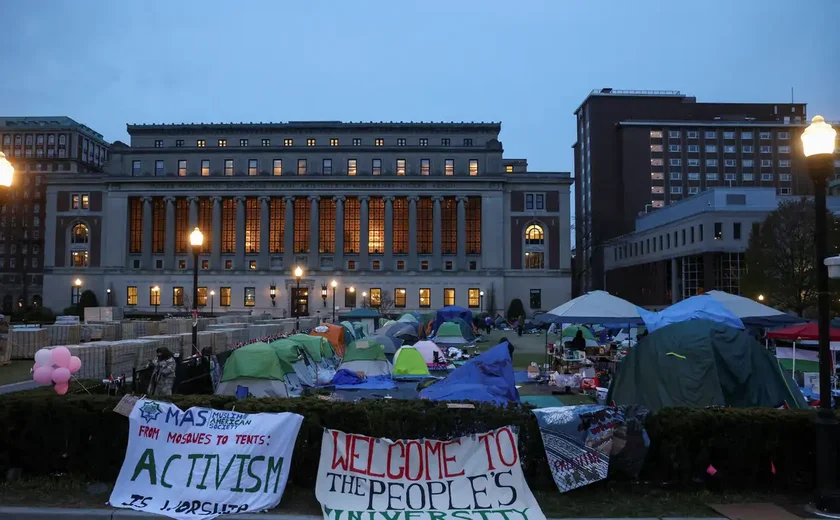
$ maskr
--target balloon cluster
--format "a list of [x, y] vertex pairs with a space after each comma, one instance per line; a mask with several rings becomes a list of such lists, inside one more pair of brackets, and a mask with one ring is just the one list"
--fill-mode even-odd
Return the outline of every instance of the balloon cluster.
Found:
[[71, 355], [71, 352], [65, 347], [61, 346], [51, 350], [47, 349], [41, 349], [36, 352], [34, 357], [35, 363], [33, 369], [33, 378], [36, 383], [43, 385], [55, 383], [54, 389], [59, 395], [63, 395], [68, 391], [71, 375], [79, 371], [82, 364], [80, 358]]

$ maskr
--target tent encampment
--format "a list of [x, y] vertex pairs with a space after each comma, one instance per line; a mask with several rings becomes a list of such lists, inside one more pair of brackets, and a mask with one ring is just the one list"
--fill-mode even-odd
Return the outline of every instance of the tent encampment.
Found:
[[310, 335], [315, 336], [319, 336], [327, 338], [333, 349], [340, 356], [342, 356], [347, 344], [354, 339], [353, 337], [347, 338], [347, 330], [341, 325], [337, 325], [325, 323], [321, 323], [310, 332]]
[[[768, 332], [765, 336], [769, 339], [776, 339], [792, 341], [805, 340], [819, 340], [818, 322], [810, 322]], [[831, 342], [840, 341], [840, 329], [829, 328], [829, 338]]]
[[456, 323], [460, 326], [461, 334], [466, 340], [471, 341], [475, 340], [476, 337], [475, 330], [472, 324], [472, 320], [467, 321], [461, 318], [453, 318], [452, 322]]
[[315, 366], [318, 383], [322, 385], [330, 382], [335, 374], [339, 361], [329, 340], [325, 337], [314, 335], [295, 334], [286, 339], [299, 343], [306, 351], [314, 362]]
[[401, 347], [394, 356], [393, 376], [429, 376], [430, 374], [427, 366], [422, 355], [414, 347]]
[[804, 322], [808, 320], [796, 316], [790, 315], [778, 310], [762, 304], [752, 299], [741, 296], [731, 294], [724, 291], [712, 290], [705, 293], [705, 295], [713, 298], [719, 302], [737, 317], [741, 319], [745, 326], [752, 327], [762, 327], [764, 328]]
[[420, 391], [420, 398], [442, 401], [453, 401], [466, 400], [496, 403], [500, 405], [520, 402], [520, 398], [515, 385], [515, 377], [508, 342], [503, 342], [474, 358], [457, 368], [446, 378]]
[[379, 322], [381, 315], [376, 309], [370, 308], [358, 308], [348, 312], [340, 314], [341, 319], [354, 323], [354, 328], [356, 323], [364, 323], [367, 327], [367, 333], [370, 334], [378, 328]]
[[446, 322], [441, 324], [432, 340], [438, 345], [453, 346], [459, 346], [468, 344], [470, 342], [465, 338], [464, 338], [459, 324], [454, 322]]
[[310, 356], [303, 344], [297, 341], [286, 338], [272, 341], [268, 345], [275, 350], [279, 358], [292, 366], [298, 378], [303, 386], [312, 387], [318, 386], [318, 375], [314, 359]]
[[392, 364], [387, 360], [384, 347], [376, 337], [368, 337], [368, 338], [357, 340], [348, 345], [343, 360], [338, 370], [345, 369], [358, 373], [363, 373], [367, 376], [388, 375], [392, 373]]
[[[432, 341], [425, 340], [415, 343], [413, 346], [422, 356], [426, 365], [444, 365], [448, 364], [447, 358], [442, 350]], [[435, 354], [437, 354], [437, 361], [435, 358]]]
[[436, 311], [431, 332], [432, 336], [436, 334], [441, 325], [447, 322], [451, 322], [453, 319], [458, 318], [462, 319], [468, 323], [472, 323], [472, 312], [461, 307], [452, 305], [444, 307]]
[[709, 320], [690, 320], [665, 326], [647, 336], [640, 345], [629, 351], [609, 390], [607, 402], [642, 405], [654, 411], [665, 407], [686, 406], [696, 407], [719, 406], [747, 407], [752, 406], [776, 407], [785, 403], [791, 408], [805, 408], [806, 404], [802, 395], [789, 375], [783, 372], [774, 356], [746, 332]]
[[715, 298], [704, 294], [690, 297], [668, 307], [658, 312], [652, 312], [640, 308], [640, 312], [649, 333], [671, 324], [692, 320], [707, 320], [719, 323], [742, 330], [746, 328], [740, 319]]
[[345, 330], [345, 335], [346, 341], [345, 346], [356, 339], [360, 339], [356, 335], [356, 330], [354, 326], [351, 322], [347, 321], [341, 321], [340, 324]]
[[292, 366], [279, 358], [275, 349], [262, 342], [257, 342], [232, 351], [224, 364], [224, 370], [220, 382], [215, 391], [216, 395], [237, 395], [237, 387], [247, 388], [248, 394], [257, 397], [286, 397], [299, 396], [301, 392], [301, 385]]
[[610, 324], [642, 324], [642, 317], [638, 307], [632, 303], [603, 291], [596, 290], [589, 292], [571, 300], [560, 306], [537, 317], [537, 321], [541, 323], [565, 323], [582, 324], [587, 323]]

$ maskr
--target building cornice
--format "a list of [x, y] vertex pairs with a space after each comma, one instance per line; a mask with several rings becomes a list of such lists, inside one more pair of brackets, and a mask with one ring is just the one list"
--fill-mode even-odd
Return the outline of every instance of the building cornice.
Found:
[[441, 133], [492, 132], [499, 133], [501, 129], [501, 122], [353, 122], [327, 121], [298, 122], [228, 123], [149, 124], [126, 124], [127, 132], [131, 135], [173, 135], [192, 134], [204, 132], [236, 134], [262, 132], [307, 133], [328, 131], [337, 132], [389, 132], [400, 131]]

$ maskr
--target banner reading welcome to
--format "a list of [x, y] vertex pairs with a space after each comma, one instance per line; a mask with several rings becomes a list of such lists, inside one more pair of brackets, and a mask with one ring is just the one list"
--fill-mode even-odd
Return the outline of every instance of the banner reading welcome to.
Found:
[[316, 487], [316, 496], [322, 507], [325, 520], [460, 520], [546, 520], [523, 476], [518, 451], [518, 436], [510, 426], [492, 431], [447, 441], [426, 439], [416, 440], [392, 440], [330, 430], [324, 431]]
[[250, 414], [196, 407], [183, 411], [171, 403], [142, 399], [135, 404], [130, 416], [129, 440], [125, 458], [110, 499], [111, 506], [133, 509], [181, 519], [211, 519], [221, 515], [264, 510], [275, 506], [279, 503], [286, 485], [295, 441], [304, 417], [290, 413], [271, 414], [267, 413]]

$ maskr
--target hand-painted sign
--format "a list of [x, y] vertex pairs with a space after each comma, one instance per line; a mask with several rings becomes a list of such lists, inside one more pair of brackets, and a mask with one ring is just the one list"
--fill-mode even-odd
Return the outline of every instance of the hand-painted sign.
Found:
[[272, 414], [266, 413], [250, 414], [196, 407], [183, 411], [171, 403], [140, 399], [129, 416], [130, 425], [128, 445], [123, 465], [110, 498], [111, 505], [159, 514], [178, 519], [211, 519], [224, 514], [261, 511], [276, 506], [280, 501], [287, 482], [294, 445], [303, 417], [290, 413]]
[[315, 496], [322, 505], [325, 520], [546, 520], [523, 476], [517, 445], [517, 435], [510, 426], [497, 430], [447, 441], [424, 439], [395, 441], [332, 430], [324, 431]]

